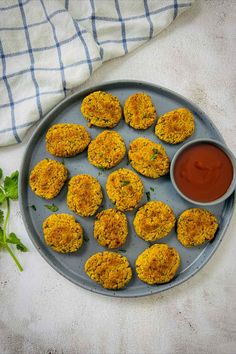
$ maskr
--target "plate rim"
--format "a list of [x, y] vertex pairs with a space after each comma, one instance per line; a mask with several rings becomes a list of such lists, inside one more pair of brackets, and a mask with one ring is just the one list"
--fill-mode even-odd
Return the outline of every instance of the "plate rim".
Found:
[[19, 204], [22, 217], [25, 228], [30, 239], [34, 246], [45, 261], [58, 273], [73, 283], [82, 288], [101, 295], [119, 298], [135, 298], [153, 295], [165, 291], [181, 284], [187, 281], [203, 268], [213, 256], [222, 241], [228, 227], [231, 221], [235, 206], [235, 192], [233, 192], [229, 198], [225, 201], [225, 205], [228, 204], [228, 209], [230, 210], [230, 214], [221, 231], [220, 237], [216, 240], [214, 246], [208, 255], [203, 260], [199, 267], [194, 270], [183, 279], [176, 280], [174, 283], [170, 282], [162, 285], [163, 288], [153, 287], [153, 290], [148, 293], [136, 294], [123, 293], [118, 291], [114, 294], [111, 290], [111, 292], [104, 291], [108, 289], [90, 287], [77, 281], [71, 276], [65, 273], [49, 258], [45, 254], [38, 245], [34, 237], [31, 232], [27, 219], [27, 208], [24, 204], [24, 201], [22, 196], [22, 192], [24, 188], [24, 179], [23, 177], [27, 158], [30, 151], [31, 144], [35, 139], [38, 132], [49, 118], [58, 111], [57, 110], [77, 98], [78, 96], [85, 95], [97, 90], [104, 90], [103, 86], [124, 85], [144, 85], [148, 86], [152, 89], [164, 92], [186, 102], [195, 108], [201, 115], [206, 116], [210, 124], [217, 132], [221, 138], [223, 144], [227, 145], [219, 130], [206, 113], [199, 108], [197, 104], [182, 95], [162, 86], [145, 81], [139, 80], [111, 80], [113, 81], [108, 81], [92, 86], [92, 85], [85, 89], [77, 90], [54, 106], [48, 113], [46, 113], [36, 126], [25, 148], [20, 167], [19, 182]]

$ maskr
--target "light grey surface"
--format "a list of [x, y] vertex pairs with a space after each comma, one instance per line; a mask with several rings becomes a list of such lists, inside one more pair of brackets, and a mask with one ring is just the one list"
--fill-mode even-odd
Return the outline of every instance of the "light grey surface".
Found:
[[[118, 291], [107, 290], [90, 279], [84, 272], [84, 265], [87, 259], [95, 253], [107, 250], [99, 245], [93, 236], [93, 228], [95, 217], [79, 217], [75, 214], [76, 219], [80, 222], [88, 239], [77, 253], [61, 254], [54, 251], [45, 244], [42, 229], [42, 222], [52, 213], [44, 207], [48, 202], [34, 194], [29, 186], [29, 176], [30, 172], [38, 162], [45, 158], [56, 158], [49, 154], [45, 147], [45, 136], [47, 131], [52, 124], [65, 123], [78, 123], [86, 127], [87, 123], [81, 115], [81, 104], [84, 97], [91, 92], [100, 90], [108, 92], [118, 97], [123, 108], [126, 99], [131, 95], [138, 92], [144, 92], [151, 97], [159, 116], [169, 111], [182, 107], [189, 109], [194, 114], [195, 126], [195, 132], [187, 141], [199, 138], [215, 139], [224, 142], [220, 134], [206, 115], [193, 104], [177, 94], [160, 87], [146, 83], [122, 81], [103, 84], [75, 94], [60, 104], [44, 118], [43, 122], [38, 126], [28, 144], [20, 171], [20, 205], [24, 221], [30, 237], [41, 254], [57, 271], [75, 283], [87, 289], [104, 295], [120, 297], [135, 297], [157, 293], [170, 288], [183, 282], [197, 272], [209, 259], [221, 241], [232, 216], [234, 199], [234, 194], [227, 201], [208, 208], [218, 218], [219, 226], [214, 239], [209, 243], [188, 250], [177, 241], [175, 229], [171, 231], [168, 236], [160, 240], [159, 243], [166, 243], [176, 248], [180, 254], [181, 264], [175, 278], [170, 283], [150, 286], [140, 281], [135, 273], [135, 261], [139, 254], [150, 245], [136, 236], [132, 224], [136, 210], [126, 213], [129, 226], [129, 234], [126, 243], [119, 249], [126, 250], [119, 253], [124, 254], [131, 263], [133, 274], [132, 280], [125, 288]], [[171, 206], [177, 218], [184, 210], [194, 207], [195, 205], [181, 198], [172, 185], [169, 174], [158, 179], [151, 179], [140, 175], [145, 191], [139, 206], [147, 202], [146, 191], [150, 194], [151, 200], [160, 200]], [[59, 161], [63, 161], [69, 172], [70, 177], [83, 173], [92, 175], [100, 182], [103, 192], [103, 201], [99, 211], [113, 207], [106, 193], [105, 188], [108, 175], [119, 168], [132, 168], [127, 165], [127, 157], [117, 166], [109, 170], [102, 172], [87, 161], [87, 150], [83, 153], [72, 158], [56, 159]], [[158, 139], [154, 133], [154, 124], [148, 129], [143, 131], [132, 129], [123, 120], [113, 129], [121, 134], [126, 144], [127, 150], [132, 140], [140, 136], [145, 137], [162, 144], [171, 160], [176, 151], [182, 147], [185, 142], [175, 145], [166, 144]], [[68, 208], [66, 203], [67, 185], [57, 197], [52, 200], [59, 208], [58, 213], [72, 213]], [[93, 139], [103, 130], [92, 126], [89, 131]], [[32, 209], [31, 205], [36, 206], [36, 211]]]
[[[27, 235], [17, 203], [12, 203], [10, 231], [17, 231], [31, 251], [27, 254], [19, 255], [25, 270], [20, 274], [6, 253], [0, 251], [0, 352], [4, 354], [42, 354], [51, 352], [55, 354], [185, 354], [234, 354], [236, 345], [236, 264], [235, 260], [236, 238], [236, 212], [234, 215], [221, 245], [206, 266], [192, 278], [183, 284], [160, 294], [134, 299], [119, 299], [106, 297], [89, 292], [73, 284], [59, 274], [40, 256]], [[235, 97], [236, 87], [236, 38], [235, 34], [236, 12], [236, 0], [216, 0], [208, 1], [196, 0], [191, 10], [182, 15], [169, 29], [143, 47], [126, 57], [111, 61], [96, 72], [93, 77], [84, 87], [99, 84], [105, 81], [124, 79], [133, 79], [144, 80], [170, 88], [195, 102], [208, 114], [220, 131], [231, 150], [236, 154], [236, 141], [235, 137], [236, 125], [235, 115], [236, 107]], [[26, 140], [20, 147], [0, 148], [0, 158], [1, 166], [7, 174], [19, 168], [26, 145]]]

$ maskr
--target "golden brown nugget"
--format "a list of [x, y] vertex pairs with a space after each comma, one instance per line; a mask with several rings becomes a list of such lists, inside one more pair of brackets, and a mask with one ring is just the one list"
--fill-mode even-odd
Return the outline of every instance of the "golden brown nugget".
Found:
[[143, 175], [149, 177], [154, 178], [158, 178], [168, 173], [169, 169], [170, 162], [165, 150], [163, 146], [154, 142], [146, 138], [141, 137], [132, 141], [129, 148], [128, 155], [131, 166], [137, 171]]
[[96, 282], [102, 285], [104, 288], [109, 289], [117, 290], [126, 286], [130, 280], [132, 276], [132, 271], [127, 258], [115, 252], [111, 252], [105, 251], [106, 252], [97, 253], [93, 255], [86, 261], [85, 266], [85, 271], [90, 278]]
[[109, 169], [115, 166], [120, 163], [124, 156], [126, 151], [125, 143], [121, 136], [117, 132], [113, 131], [104, 131], [98, 135], [90, 144], [88, 148], [88, 159], [90, 163], [99, 168]]
[[180, 216], [177, 223], [177, 237], [183, 246], [187, 247], [198, 246], [204, 244], [204, 243], [213, 239], [217, 230], [218, 226], [217, 218], [213, 214], [207, 210], [198, 208], [193, 208], [184, 211]]
[[159, 117], [157, 124], [155, 128], [155, 134], [159, 139], [171, 144], [177, 144], [185, 140], [193, 134], [195, 127], [194, 118], [192, 113], [188, 109], [184, 108], [180, 108], [166, 113], [163, 116]]
[[56, 251], [62, 253], [76, 252], [82, 245], [83, 239], [83, 231], [81, 225], [77, 222], [73, 216], [66, 214], [52, 214], [44, 221], [43, 225], [43, 229], [44, 237], [46, 244]]
[[94, 225], [94, 236], [95, 238], [101, 246], [107, 247], [111, 249], [119, 247], [123, 245], [126, 241], [128, 233], [128, 224], [127, 219], [125, 214], [118, 210], [114, 209], [106, 209], [96, 215], [96, 219]]
[[119, 210], [124, 211], [132, 210], [137, 207], [142, 198], [144, 189], [143, 184], [140, 178], [133, 172], [125, 168], [121, 168], [111, 173], [107, 179], [106, 188], [108, 196], [110, 199], [116, 206]]
[[139, 209], [136, 214], [133, 223], [136, 232], [138, 236], [146, 241], [155, 241], [164, 237], [168, 235], [174, 226], [175, 224], [175, 216], [173, 210], [166, 204], [160, 201], [150, 201], [140, 208]]
[[83, 99], [81, 107], [81, 111], [86, 120], [89, 121], [89, 126], [105, 127], [112, 128], [118, 124], [121, 119], [122, 113], [121, 107], [118, 98], [109, 93], [101, 91], [95, 91], [87, 96]]
[[127, 97], [129, 98], [125, 101], [124, 108], [124, 114], [125, 122], [132, 127], [136, 129], [146, 129], [150, 127], [154, 122], [156, 118], [156, 110], [150, 96], [144, 93], [137, 93]]
[[156, 284], [167, 283], [173, 279], [180, 265], [180, 258], [179, 254], [175, 248], [170, 247], [166, 244], [155, 244], [142, 252], [138, 257], [136, 261], [136, 271], [138, 276], [142, 281], [151, 285]]
[[69, 182], [67, 197], [67, 204], [70, 209], [76, 213], [81, 216], [91, 216], [95, 214], [102, 202], [103, 196], [101, 187], [98, 181], [92, 176], [85, 174], [81, 174], [71, 178]]
[[59, 162], [54, 160], [44, 159], [39, 162], [33, 169], [30, 174], [29, 183], [32, 190], [36, 195], [45, 199], [51, 199], [57, 196], [61, 190], [68, 176], [68, 172], [64, 165]]
[[86, 149], [91, 140], [90, 136], [86, 129], [82, 126], [78, 124], [68, 124], [56, 124], [50, 127], [46, 135], [46, 147], [47, 151], [53, 155], [60, 157], [69, 157], [74, 156], [80, 153]]

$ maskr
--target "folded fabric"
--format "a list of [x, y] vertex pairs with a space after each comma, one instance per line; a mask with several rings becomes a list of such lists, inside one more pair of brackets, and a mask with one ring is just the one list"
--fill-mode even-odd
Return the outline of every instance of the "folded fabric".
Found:
[[28, 129], [40, 119], [54, 106], [77, 88], [98, 68], [107, 60], [126, 54], [147, 41], [169, 25], [177, 16], [190, 7], [193, 1], [183, 0], [39, 0], [8, 0], [0, 3], [0, 53], [1, 57], [0, 86], [0, 146], [20, 143], [25, 135]]

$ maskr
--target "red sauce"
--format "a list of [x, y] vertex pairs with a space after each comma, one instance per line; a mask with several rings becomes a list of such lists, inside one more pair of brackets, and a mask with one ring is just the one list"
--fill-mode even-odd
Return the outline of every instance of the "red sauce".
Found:
[[201, 202], [208, 202], [213, 201], [225, 194], [231, 183], [233, 178], [233, 167], [231, 162], [227, 155], [218, 147], [209, 143], [199, 143], [188, 148], [180, 154], [175, 163], [174, 172], [174, 178], [178, 187], [183, 194], [193, 200]]

